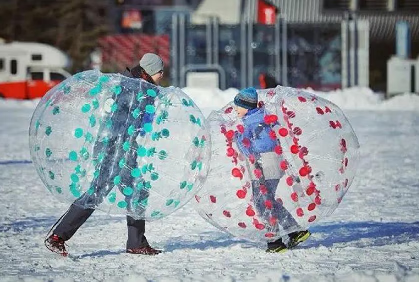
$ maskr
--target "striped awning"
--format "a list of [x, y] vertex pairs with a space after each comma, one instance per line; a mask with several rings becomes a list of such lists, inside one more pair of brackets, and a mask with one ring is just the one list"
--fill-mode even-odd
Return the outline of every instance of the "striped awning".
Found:
[[[419, 15], [415, 12], [394, 12], [362, 11], [356, 15], [358, 19], [368, 20], [370, 24], [370, 39], [373, 41], [387, 41], [395, 38], [395, 26], [398, 21], [405, 21], [410, 24], [412, 41], [419, 41]], [[279, 7], [282, 14], [284, 14], [289, 23], [311, 24], [316, 23], [340, 23], [345, 17], [345, 13], [342, 11], [322, 11], [322, 0], [273, 0]]]

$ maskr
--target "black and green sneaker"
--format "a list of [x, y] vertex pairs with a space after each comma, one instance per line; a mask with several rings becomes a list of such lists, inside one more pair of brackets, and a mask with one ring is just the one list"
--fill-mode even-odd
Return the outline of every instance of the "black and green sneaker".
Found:
[[268, 253], [282, 253], [287, 251], [287, 247], [282, 241], [282, 239], [279, 239], [273, 242], [268, 242], [268, 247], [266, 251]]
[[310, 231], [306, 230], [302, 231], [301, 231], [290, 233], [289, 236], [289, 241], [287, 247], [288, 248], [290, 249], [295, 247], [299, 244], [305, 241], [309, 238], [311, 234]]

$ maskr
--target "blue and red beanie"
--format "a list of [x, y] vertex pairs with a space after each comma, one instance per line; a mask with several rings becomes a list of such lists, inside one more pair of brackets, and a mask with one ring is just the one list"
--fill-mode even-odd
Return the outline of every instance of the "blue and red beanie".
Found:
[[247, 88], [243, 89], [235, 96], [234, 100], [234, 104], [237, 106], [247, 109], [252, 109], [257, 108], [258, 100], [258, 95], [256, 89], [252, 87]]

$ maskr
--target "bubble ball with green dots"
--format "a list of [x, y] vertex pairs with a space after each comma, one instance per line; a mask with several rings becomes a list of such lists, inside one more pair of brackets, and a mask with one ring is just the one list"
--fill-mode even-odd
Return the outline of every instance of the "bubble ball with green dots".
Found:
[[112, 73], [102, 73], [96, 70], [90, 70], [73, 75], [46, 93], [37, 106], [32, 116], [29, 133], [31, 157], [38, 173], [48, 190], [62, 202], [74, 203], [85, 208], [94, 208], [113, 214], [126, 214], [138, 219], [153, 220], [163, 218], [186, 204], [202, 186], [206, 179], [209, 167], [211, 149], [210, 135], [202, 113], [192, 100], [181, 89], [173, 87], [166, 88], [153, 85], [143, 80]]

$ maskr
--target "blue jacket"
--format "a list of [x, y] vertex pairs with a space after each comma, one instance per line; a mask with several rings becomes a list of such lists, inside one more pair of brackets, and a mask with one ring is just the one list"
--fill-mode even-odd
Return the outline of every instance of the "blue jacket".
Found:
[[[248, 157], [252, 154], [258, 157], [260, 153], [268, 152], [272, 152], [277, 144], [276, 139], [272, 139], [269, 134], [271, 127], [267, 124], [264, 121], [265, 112], [263, 107], [250, 110], [248, 112], [242, 119], [243, 120], [244, 132], [242, 133], [236, 132], [236, 139], [237, 145], [239, 149], [242, 153]], [[250, 142], [250, 146], [245, 146], [243, 141], [246, 137]]]

